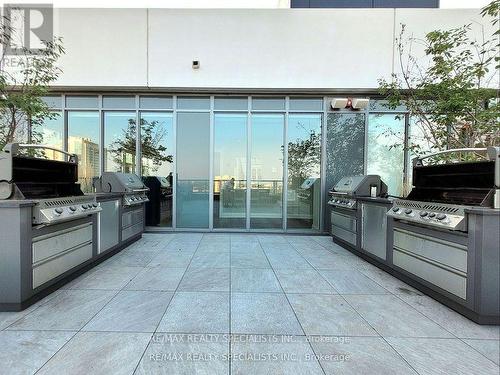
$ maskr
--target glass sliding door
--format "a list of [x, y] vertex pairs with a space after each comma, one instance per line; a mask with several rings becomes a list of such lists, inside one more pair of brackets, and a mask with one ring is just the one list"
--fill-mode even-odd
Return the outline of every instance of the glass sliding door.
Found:
[[251, 119], [251, 191], [250, 218], [250, 227], [253, 229], [282, 229], [283, 220], [283, 201], [282, 197], [283, 189], [283, 146], [284, 114], [252, 114]]
[[67, 115], [68, 137], [67, 141], [68, 147], [68, 152], [78, 155], [78, 180], [84, 192], [89, 193], [93, 191], [92, 184], [92, 178], [100, 176], [100, 164], [99, 160], [100, 144], [100, 123], [98, 111], [68, 111]]
[[322, 118], [321, 114], [290, 114], [288, 120], [287, 142], [288, 164], [287, 221], [287, 229], [308, 229], [319, 230], [320, 223], [321, 193], [320, 171], [321, 167], [321, 124]]
[[214, 169], [213, 224], [214, 228], [246, 228], [246, 201], [247, 135], [247, 113], [242, 114], [216, 113], [214, 116]]
[[176, 200], [176, 219], [178, 228], [201, 228], [205, 229], [209, 227], [209, 206], [210, 154], [210, 114], [198, 112], [179, 112], [177, 116], [177, 131], [176, 135], [177, 141], [177, 177]]
[[135, 173], [136, 159], [136, 112], [128, 112], [114, 111], [104, 113], [104, 163], [105, 161], [104, 171], [131, 173]]
[[173, 118], [172, 113], [164, 112], [140, 112], [141, 158], [141, 169], [144, 182], [150, 189], [150, 201], [146, 206], [146, 223], [151, 226], [172, 227], [173, 187], [174, 155]]

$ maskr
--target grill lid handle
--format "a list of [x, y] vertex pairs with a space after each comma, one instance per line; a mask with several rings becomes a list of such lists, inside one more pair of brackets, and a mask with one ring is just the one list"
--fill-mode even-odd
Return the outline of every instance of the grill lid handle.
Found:
[[[412, 165], [415, 166], [423, 166], [422, 160], [439, 155], [460, 152], [482, 152], [487, 151], [490, 149], [488, 148], [458, 148], [456, 149], [450, 149], [433, 153], [418, 157], [412, 159]], [[489, 158], [482, 155], [478, 155], [480, 156], [487, 160], [489, 159]]]
[[58, 152], [68, 156], [68, 161], [72, 163], [77, 164], [78, 162], [78, 158], [76, 154], [73, 154], [66, 151], [55, 148], [51, 146], [46, 145], [30, 144], [11, 143], [6, 145], [2, 151], [9, 153], [13, 156], [16, 155], [21, 148], [26, 149], [46, 149]]

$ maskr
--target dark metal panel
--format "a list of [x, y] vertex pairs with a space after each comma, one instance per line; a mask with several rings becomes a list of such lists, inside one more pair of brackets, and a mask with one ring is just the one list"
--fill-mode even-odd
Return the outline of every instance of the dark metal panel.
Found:
[[439, 8], [439, 0], [373, 0], [373, 7], [378, 8]]

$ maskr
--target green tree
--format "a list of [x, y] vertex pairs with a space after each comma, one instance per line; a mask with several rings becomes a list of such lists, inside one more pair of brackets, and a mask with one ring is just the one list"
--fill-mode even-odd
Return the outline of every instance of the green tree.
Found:
[[[407, 109], [416, 126], [420, 128], [420, 132], [432, 149], [440, 150], [449, 148], [482, 147], [499, 144], [500, 136], [500, 128], [498, 122], [500, 106], [498, 86], [499, 68], [498, 21], [500, 0], [495, 0], [482, 10], [483, 17], [490, 18], [495, 31], [489, 36], [482, 25], [482, 40], [476, 40], [471, 37], [471, 24], [448, 30], [437, 30], [427, 33], [424, 40], [420, 40], [406, 34], [405, 25], [401, 25], [401, 32], [396, 40], [399, 66], [401, 73], [392, 75], [390, 80], [379, 79], [379, 91], [387, 100], [387, 106], [393, 109], [402, 105]], [[424, 67], [420, 62], [421, 58], [413, 54], [412, 46], [417, 43], [424, 43], [425, 53], [429, 64]], [[410, 144], [411, 151], [417, 154], [422, 152], [419, 142]]]
[[6, 55], [6, 46], [16, 42], [11, 35], [18, 35], [10, 25], [15, 23], [3, 16], [0, 20], [0, 44], [3, 48], [0, 57], [0, 147], [19, 139], [35, 143], [40, 140], [41, 135], [36, 128], [46, 119], [52, 119], [59, 115], [50, 111], [49, 107], [41, 98], [49, 92], [49, 85], [56, 81], [62, 71], [56, 64], [60, 56], [65, 52], [61, 38], [55, 38], [50, 41], [42, 41], [44, 47], [39, 53], [34, 54], [26, 47], [22, 48], [22, 53], [15, 56]]
[[[156, 172], [163, 162], [173, 163], [173, 156], [166, 153], [168, 149], [161, 143], [166, 135], [166, 129], [157, 121], [149, 121], [142, 119], [140, 120], [141, 128], [141, 152], [143, 160], [148, 160], [152, 163], [151, 170], [142, 172], [146, 175], [152, 172]], [[137, 128], [135, 119], [129, 118], [127, 128], [122, 131], [122, 136], [111, 144], [111, 152], [113, 156], [113, 161], [118, 165], [125, 166], [125, 172], [131, 172], [135, 164]], [[127, 155], [132, 159], [132, 166], [127, 169]]]

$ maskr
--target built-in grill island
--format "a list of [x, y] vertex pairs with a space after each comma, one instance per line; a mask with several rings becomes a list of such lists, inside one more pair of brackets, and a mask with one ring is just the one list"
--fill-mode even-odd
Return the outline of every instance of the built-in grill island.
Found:
[[390, 206], [390, 202], [387, 198], [387, 186], [378, 175], [344, 176], [329, 192], [329, 198], [331, 233], [333, 239], [341, 244], [385, 260], [385, 237], [381, 231], [387, 231], [385, 213]]
[[[119, 228], [122, 242], [141, 234], [144, 230], [145, 222], [145, 211], [144, 206], [149, 200], [147, 196], [148, 189], [137, 175], [131, 173], [111, 172], [104, 172], [99, 179], [94, 180], [94, 187], [97, 193], [99, 199], [104, 199], [114, 196], [119, 196], [122, 209], [120, 217], [120, 223]], [[100, 236], [102, 239], [109, 234], [99, 230]], [[104, 224], [103, 222], [100, 229]]]
[[[491, 147], [487, 149], [469, 149], [451, 150], [413, 160], [413, 188], [407, 198], [395, 200], [387, 215], [392, 223], [393, 229], [388, 248], [394, 269], [413, 281], [431, 295], [474, 320], [481, 323], [500, 323], [500, 251], [499, 247], [500, 217], [499, 203], [500, 173], [500, 147]], [[426, 159], [447, 158], [455, 152], [485, 154], [485, 160], [455, 163], [425, 163]]]
[[[95, 220], [101, 209], [94, 195], [84, 195], [78, 183], [78, 156], [46, 146], [13, 143], [5, 146], [0, 155], [0, 229], [2, 241], [0, 248], [0, 310], [20, 310], [24, 303], [69, 273], [91, 261], [94, 255], [95, 237]], [[50, 154], [56, 156], [58, 160], [50, 160], [46, 157]]]
[[[121, 212], [129, 210], [122, 207], [122, 195], [84, 194], [78, 182], [78, 159], [76, 155], [47, 146], [11, 143], [5, 146], [0, 153], [0, 237], [2, 241], [0, 248], [0, 311], [17, 311], [23, 309], [106, 258], [127, 246], [141, 237], [142, 231], [134, 227], [122, 236], [123, 232], [116, 230], [116, 239], [108, 240], [101, 238], [100, 233], [106, 233], [107, 237], [114, 236], [112, 228], [122, 226]], [[140, 222], [142, 220], [130, 220], [130, 225], [126, 228], [132, 228], [132, 222]]]

